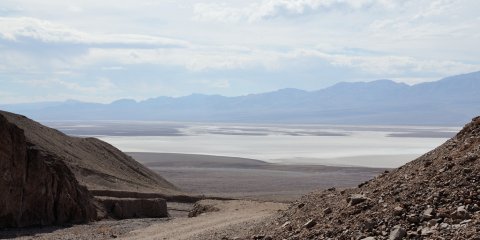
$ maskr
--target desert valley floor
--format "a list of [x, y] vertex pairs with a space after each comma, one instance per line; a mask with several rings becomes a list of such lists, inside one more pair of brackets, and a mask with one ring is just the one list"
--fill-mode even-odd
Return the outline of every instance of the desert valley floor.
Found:
[[[0, 238], [41, 239], [103, 239], [114, 238], [137, 239], [197, 239], [222, 238], [222, 233], [240, 230], [263, 220], [279, 210], [287, 209], [288, 203], [316, 189], [353, 187], [375, 177], [390, 168], [397, 167], [442, 143], [459, 129], [446, 127], [408, 127], [308, 126], [249, 126], [225, 125], [219, 126], [158, 123], [154, 124], [114, 122], [81, 123], [75, 122], [57, 122], [47, 124], [71, 135], [99, 137], [122, 150], [144, 165], [158, 173], [185, 192], [230, 200], [203, 200], [199, 204], [172, 202], [168, 203], [171, 219], [134, 219], [115, 221], [107, 220], [81, 225], [2, 231]], [[188, 213], [200, 206], [200, 215], [189, 219]]]

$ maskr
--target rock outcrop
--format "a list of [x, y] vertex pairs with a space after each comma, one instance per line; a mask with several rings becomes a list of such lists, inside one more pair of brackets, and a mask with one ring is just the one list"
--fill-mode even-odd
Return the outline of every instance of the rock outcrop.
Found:
[[166, 200], [159, 198], [123, 198], [101, 197], [95, 198], [101, 203], [106, 211], [106, 216], [110, 216], [117, 219], [138, 218], [157, 218], [168, 217], [167, 205]]
[[307, 195], [291, 205], [288, 210], [280, 213], [272, 219], [257, 227], [246, 238], [250, 239], [254, 236], [262, 236], [274, 239], [390, 239], [480, 239], [480, 117], [477, 117], [453, 138], [441, 146], [417, 159], [391, 172], [387, 172], [366, 183], [360, 184], [358, 188], [338, 190], [333, 188]]
[[96, 218], [96, 211], [92, 201], [92, 197], [85, 187], [80, 186], [74, 175], [61, 159], [38, 148], [27, 141], [23, 130], [19, 128], [0, 115], [0, 227], [21, 227], [25, 226], [57, 224], [69, 222], [85, 222]]
[[[176, 196], [184, 196], [176, 187], [158, 175], [119, 150], [104, 142], [94, 138], [81, 138], [68, 136], [54, 129], [46, 127], [23, 116], [0, 111], [0, 227], [19, 227], [39, 225], [85, 222], [103, 217], [125, 218], [142, 216], [159, 217], [167, 217], [165, 200], [159, 199], [148, 199], [147, 195]], [[98, 192], [103, 193], [103, 197], [109, 197], [107, 193], [127, 193], [134, 194], [136, 199], [122, 197], [110, 198], [109, 202], [116, 201], [118, 206], [122, 207], [122, 214], [114, 213], [109, 209], [105, 209], [105, 201], [98, 202], [99, 198], [93, 196]]]
[[23, 116], [0, 111], [0, 114], [8, 121], [24, 131], [26, 141], [40, 149], [53, 155], [59, 156], [75, 175], [80, 184], [87, 187], [90, 190], [105, 190], [139, 192], [154, 192], [166, 194], [174, 194], [178, 193], [176, 187], [157, 174], [142, 165], [129, 156], [107, 143], [95, 138], [81, 138], [68, 136], [57, 130], [42, 125]]

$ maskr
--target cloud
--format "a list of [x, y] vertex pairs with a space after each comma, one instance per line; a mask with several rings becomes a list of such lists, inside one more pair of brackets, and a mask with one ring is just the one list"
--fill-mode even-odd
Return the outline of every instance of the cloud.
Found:
[[447, 60], [422, 59], [408, 56], [374, 53], [365, 55], [358, 49], [359, 54], [351, 53], [344, 54], [338, 53], [332, 53], [310, 48], [300, 48], [287, 51], [281, 51], [253, 49], [245, 49], [233, 47], [218, 47], [200, 48], [177, 49], [90, 49], [88, 53], [75, 59], [70, 65], [77, 66], [85, 66], [101, 64], [120, 65], [142, 65], [146, 64], [176, 67], [181, 67], [193, 72], [239, 70], [252, 71], [259, 68], [269, 71], [276, 71], [282, 68], [290, 68], [293, 63], [300, 62], [325, 63], [333, 67], [340, 67], [384, 77], [395, 75], [404, 75], [410, 73], [435, 73], [447, 75], [480, 70], [480, 64], [469, 63]]
[[204, 79], [200, 80], [195, 80], [191, 82], [195, 83], [199, 83], [207, 86], [212, 88], [221, 89], [230, 88], [231, 86], [230, 81], [225, 79]]
[[106, 67], [101, 67], [101, 70], [108, 71], [116, 71], [125, 70], [125, 68], [121, 66], [104, 66]]
[[175, 39], [154, 36], [135, 34], [91, 34], [76, 30], [65, 25], [28, 17], [0, 17], [0, 38], [5, 40], [17, 42], [25, 38], [43, 42], [56, 44], [61, 43], [96, 45], [116, 45], [162, 47], [189, 47], [189, 42]]
[[229, 7], [224, 4], [206, 3], [199, 3], [194, 5], [194, 13], [195, 19], [203, 21], [211, 21], [232, 22], [236, 22], [248, 17], [248, 12], [246, 12], [246, 9], [240, 9]]
[[[410, 83], [436, 79], [450, 75], [479, 70], [480, 19], [478, 13], [480, 1], [472, 0], [251, 0], [223, 1], [219, 0], [185, 1], [180, 4], [176, 1], [146, 1], [120, 0], [68, 2], [60, 0], [45, 1], [23, 0], [3, 0], [0, 9], [0, 91], [7, 89], [22, 100], [71, 98], [100, 100], [131, 97], [139, 99], [161, 95], [187, 95], [193, 92], [228, 94], [248, 93], [290, 87], [318, 89], [339, 81], [371, 80], [379, 78], [387, 78]], [[42, 90], [35, 99], [37, 88]], [[110, 89], [102, 92], [94, 89]], [[26, 83], [11, 83], [18, 80]]]
[[333, 54], [323, 52], [318, 50], [300, 49], [289, 54], [290, 58], [313, 57], [324, 60], [334, 66], [346, 67], [359, 70], [368, 73], [384, 77], [394, 75], [399, 75], [411, 73], [440, 73], [446, 75], [456, 74], [480, 70], [480, 64], [471, 64], [453, 61], [431, 60], [419, 59], [405, 56], [389, 55], [376, 55], [372, 56]]
[[85, 66], [103, 63], [107, 64], [136, 65], [148, 64], [170, 66], [180, 66], [190, 71], [199, 72], [197, 71], [220, 70], [245, 69], [258, 67], [273, 68], [279, 55], [278, 53], [259, 50], [239, 50], [235, 48], [223, 47], [196, 47], [198, 48], [178, 49], [111, 49], [93, 48], [89, 50], [87, 54], [78, 57], [73, 60], [71, 66]]
[[[0, 74], [19, 73], [37, 73], [42, 70], [38, 66], [38, 61], [30, 55], [26, 54], [20, 52], [7, 49], [1, 49], [0, 60]], [[43, 59], [46, 61], [48, 60]]]
[[30, 87], [44, 88], [63, 89], [71, 90], [78, 93], [89, 94], [96, 94], [108, 91], [114, 91], [117, 87], [110, 79], [102, 77], [97, 78], [94, 84], [88, 85], [83, 85], [76, 81], [69, 80], [55, 79], [38, 79], [20, 80], [16, 80], [15, 82], [26, 85]]
[[413, 18], [414, 19], [418, 19], [425, 18], [442, 15], [450, 9], [455, 7], [455, 5], [460, 4], [458, 0], [433, 0], [427, 5], [428, 6], [416, 14]]
[[473, 32], [477, 32], [479, 25], [470, 19], [478, 14], [470, 9], [475, 7], [474, 4], [459, 0], [432, 0], [430, 1], [418, 1], [414, 9], [411, 5], [406, 13], [386, 18], [377, 19], [368, 25], [368, 32], [377, 38], [395, 40], [423, 40], [429, 38], [443, 38], [445, 43], [453, 38], [470, 38]]
[[69, 5], [68, 7], [68, 11], [75, 13], [80, 13], [84, 11], [82, 7], [75, 5]]
[[242, 20], [246, 20], [252, 22], [264, 19], [268, 19], [280, 17], [292, 17], [324, 11], [343, 10], [357, 10], [370, 7], [392, 8], [397, 5], [396, 1], [388, 0], [265, 0], [259, 3], [254, 3], [242, 8], [236, 7], [231, 7], [224, 3], [223, 4], [213, 3], [201, 3], [195, 4], [194, 9], [195, 18], [198, 20], [211, 21], [234, 22]]
[[12, 97], [13, 95], [11, 92], [5, 91], [0, 90], [0, 99], [3, 99], [8, 97]]

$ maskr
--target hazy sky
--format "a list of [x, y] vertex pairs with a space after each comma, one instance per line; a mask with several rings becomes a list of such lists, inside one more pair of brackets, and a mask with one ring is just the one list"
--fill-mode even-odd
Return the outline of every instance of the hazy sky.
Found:
[[0, 0], [0, 103], [64, 100], [69, 99], [105, 102], [120, 98], [144, 99], [161, 95], [178, 96], [199, 93], [234, 95], [267, 91], [288, 87], [310, 90], [323, 88], [340, 81], [362, 81], [386, 78], [408, 83], [436, 80], [446, 76], [480, 70], [480, 1], [474, 0], [238, 0], [225, 1], [205, 0], [192, 1], [153, 0]]

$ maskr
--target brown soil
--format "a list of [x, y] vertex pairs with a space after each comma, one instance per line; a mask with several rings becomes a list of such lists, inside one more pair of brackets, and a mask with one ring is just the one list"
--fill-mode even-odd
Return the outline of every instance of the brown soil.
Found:
[[42, 240], [97, 240], [114, 239], [131, 231], [145, 228], [149, 226], [167, 221], [167, 218], [145, 218], [141, 219], [110, 220], [106, 220], [80, 225], [53, 226], [38, 228], [8, 229], [0, 231], [0, 239], [18, 239], [25, 240], [29, 239]]
[[[244, 231], [251, 228], [253, 225], [261, 223], [268, 217], [280, 210], [286, 209], [287, 205], [282, 203], [260, 202], [240, 200], [223, 201], [217, 200], [203, 200], [197, 203], [197, 208], [204, 208], [204, 212], [195, 217], [187, 217], [188, 212], [193, 210], [192, 204], [184, 204], [174, 203], [169, 206], [169, 212], [176, 214], [175, 218], [152, 219], [150, 218], [119, 220], [107, 220], [80, 225], [57, 227], [32, 228], [22, 229], [13, 229], [0, 231], [0, 239], [8, 238], [50, 240], [50, 239], [67, 240], [93, 240], [116, 239], [142, 239], [177, 240], [220, 239], [234, 232]], [[178, 212], [184, 212], [179, 215]]]
[[232, 157], [189, 154], [167, 153], [127, 153], [137, 160], [167, 179], [185, 192], [230, 198], [237, 198], [254, 200], [282, 202], [290, 202], [314, 190], [332, 187], [353, 187], [382, 173], [386, 169], [354, 167], [339, 167], [315, 165], [297, 165], [273, 164], [257, 160]]
[[286, 208], [286, 205], [281, 203], [262, 202], [239, 200], [228, 201], [208, 200], [203, 200], [198, 204], [207, 206], [213, 211], [207, 211], [195, 217], [187, 218], [179, 218], [163, 223], [154, 224], [144, 229], [133, 231], [121, 238], [124, 239], [157, 239], [180, 240], [213, 239], [220, 239], [224, 237], [233, 230], [244, 230], [249, 228], [253, 225], [264, 221], [265, 218], [278, 211]]
[[[310, 194], [293, 203], [286, 211], [280, 213], [256, 227], [243, 237], [250, 239], [383, 239], [480, 239], [480, 175], [480, 116], [465, 127], [459, 134], [436, 149], [409, 163], [389, 173], [385, 173], [355, 189], [339, 190], [331, 189]], [[232, 233], [231, 238], [235, 237], [236, 233]]]

